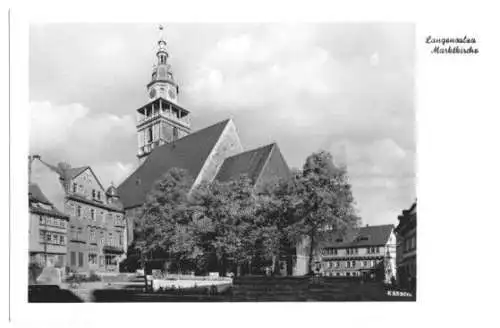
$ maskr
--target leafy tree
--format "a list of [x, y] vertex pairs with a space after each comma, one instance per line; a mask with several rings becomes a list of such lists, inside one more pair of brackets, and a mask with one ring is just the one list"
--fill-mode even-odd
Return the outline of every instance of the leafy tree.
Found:
[[239, 266], [251, 259], [255, 243], [254, 225], [256, 206], [255, 198], [251, 181], [244, 176], [234, 181], [223, 183], [217, 181], [201, 184], [193, 193], [192, 203], [195, 207], [195, 218], [194, 222], [198, 228], [196, 232], [198, 244], [209, 254], [215, 255], [221, 273], [224, 275], [230, 263]]
[[192, 243], [192, 238], [189, 238], [189, 233], [186, 228], [180, 226], [189, 222], [187, 207], [189, 207], [188, 194], [191, 188], [193, 179], [189, 175], [186, 170], [174, 168], [168, 171], [162, 178], [157, 181], [148, 195], [142, 209], [142, 215], [139, 216], [136, 233], [137, 241], [135, 244], [141, 255], [143, 262], [154, 255], [161, 255], [170, 257], [174, 253], [178, 260], [192, 256], [188, 250]]
[[288, 190], [288, 206], [292, 207], [296, 221], [287, 228], [289, 239], [297, 240], [307, 235], [309, 255], [308, 269], [311, 273], [314, 250], [321, 240], [323, 231], [327, 230], [342, 231], [358, 225], [359, 219], [355, 214], [354, 205], [354, 200], [346, 169], [334, 165], [331, 154], [323, 151], [310, 155], [306, 160], [302, 172], [297, 172]]

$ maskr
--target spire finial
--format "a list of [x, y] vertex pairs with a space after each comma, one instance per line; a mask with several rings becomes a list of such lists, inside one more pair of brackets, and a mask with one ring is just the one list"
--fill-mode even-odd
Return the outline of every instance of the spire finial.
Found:
[[163, 34], [164, 26], [163, 24], [159, 24], [159, 39], [162, 40], [163, 40]]

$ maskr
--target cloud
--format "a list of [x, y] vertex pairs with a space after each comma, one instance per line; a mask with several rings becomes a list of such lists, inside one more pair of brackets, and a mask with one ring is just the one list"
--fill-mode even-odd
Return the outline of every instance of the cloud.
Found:
[[[415, 110], [414, 106], [415, 28], [414, 24], [369, 24], [359, 23], [329, 24], [169, 24], [166, 34], [174, 74], [180, 85], [180, 105], [191, 111], [193, 131], [230, 117], [234, 119], [246, 149], [276, 141], [290, 166], [299, 168], [309, 154], [320, 149], [332, 150], [336, 160], [346, 162], [352, 179], [354, 192], [365, 221], [371, 223], [395, 220], [394, 213], [410, 205], [415, 195]], [[31, 146], [55, 161], [67, 160], [76, 165], [91, 165], [101, 172], [102, 179], [118, 182], [123, 172], [134, 166], [137, 143], [133, 120], [134, 110], [148, 101], [145, 86], [149, 81], [156, 46], [157, 26], [153, 24], [42, 24], [30, 28], [30, 96], [39, 117], [33, 123]]]
[[73, 166], [90, 165], [96, 170], [100, 172], [100, 178], [107, 184], [112, 181], [116, 183], [121, 181], [124, 177], [133, 167], [133, 162], [120, 160], [123, 156], [121, 152], [120, 143], [134, 139], [135, 129], [134, 122], [129, 115], [119, 116], [107, 113], [94, 113], [88, 108], [81, 104], [54, 105], [49, 102], [31, 102], [30, 143], [30, 153], [38, 153], [47, 161], [55, 164], [62, 161], [68, 162]]
[[132, 163], [112, 162], [106, 163], [99, 163], [93, 166], [93, 169], [97, 176], [101, 179], [101, 183], [105, 186], [109, 186], [112, 182], [116, 187], [136, 168], [136, 164]]

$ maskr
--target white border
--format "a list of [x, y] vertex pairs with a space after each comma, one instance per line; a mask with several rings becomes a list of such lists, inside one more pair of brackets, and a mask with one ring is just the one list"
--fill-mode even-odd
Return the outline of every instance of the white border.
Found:
[[[195, 326], [272, 326], [398, 326], [419, 327], [425, 324], [439, 326], [462, 325], [491, 326], [498, 302], [496, 275], [499, 264], [496, 242], [499, 226], [496, 208], [500, 167], [498, 156], [498, 109], [498, 68], [499, 46], [497, 10], [485, 7], [476, 1], [464, 7], [455, 2], [449, 4], [388, 2], [362, 2], [303, 1], [289, 2], [253, 1], [245, 3], [210, 1], [192, 3], [187, 1], [149, 3], [145, 1], [134, 3], [134, 7], [125, 8], [123, 2], [108, 3], [87, 1], [79, 9], [62, 1], [55, 2], [46, 1], [13, 8], [11, 25], [11, 75], [12, 97], [11, 117], [12, 237], [12, 273], [11, 314], [15, 324], [41, 327], [65, 324], [72, 326], [104, 325], [114, 327], [123, 324], [143, 327], [152, 325]], [[354, 303], [202, 304], [94, 304], [74, 305], [26, 304], [27, 259], [24, 255], [27, 243], [26, 184], [26, 159], [28, 140], [28, 25], [29, 20], [52, 22], [59, 21], [119, 21], [123, 22], [144, 21], [231, 21], [417, 21], [418, 77], [417, 120], [418, 124], [419, 266], [419, 291], [417, 303]], [[477, 37], [480, 54], [476, 56], [431, 56], [422, 39], [428, 34], [450, 36], [466, 34]]]

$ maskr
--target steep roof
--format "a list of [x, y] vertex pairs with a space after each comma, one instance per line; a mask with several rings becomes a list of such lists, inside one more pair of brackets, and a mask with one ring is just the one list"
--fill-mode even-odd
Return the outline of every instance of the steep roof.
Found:
[[[30, 211], [36, 213], [65, 218], [68, 218], [68, 216], [57, 209], [47, 198], [43, 193], [40, 187], [34, 183], [30, 183], [29, 186], [29, 195]], [[40, 203], [46, 205], [46, 207], [42, 207], [35, 204]]]
[[174, 167], [185, 169], [193, 178], [197, 177], [204, 164], [230, 120], [228, 119], [186, 136], [173, 142], [165, 144], [154, 149], [141, 166], [138, 167], [117, 189], [125, 209], [126, 208], [142, 205], [145, 201], [146, 194], [150, 191], [154, 183], [164, 174], [169, 170]]
[[29, 185], [29, 200], [41, 203], [48, 205], [52, 205], [52, 204], [43, 193], [38, 184], [32, 183], [30, 184]]
[[334, 233], [328, 232], [325, 233], [325, 240], [323, 244], [323, 247], [339, 248], [352, 247], [373, 246], [386, 245], [390, 235], [394, 228], [394, 224], [387, 225], [367, 226], [355, 229], [348, 230], [343, 234], [339, 232]]
[[219, 170], [215, 179], [221, 182], [225, 182], [234, 179], [236, 179], [244, 173], [254, 184], [262, 171], [275, 145], [275, 143], [244, 152], [238, 154], [225, 159], [220, 169]]
[[82, 166], [84, 167], [72, 168], [66, 169], [65, 172], [66, 177], [72, 179], [76, 177], [82, 173], [87, 169], [91, 167], [87, 166]]

